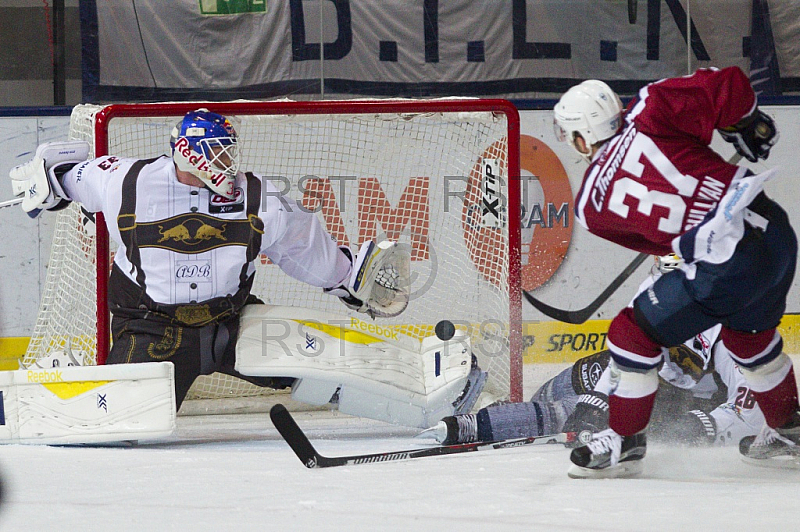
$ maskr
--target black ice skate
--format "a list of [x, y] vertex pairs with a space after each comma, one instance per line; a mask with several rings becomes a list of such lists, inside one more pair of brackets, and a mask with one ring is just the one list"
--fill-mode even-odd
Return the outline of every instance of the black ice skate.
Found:
[[740, 441], [739, 448], [743, 460], [751, 464], [768, 467], [785, 468], [800, 468], [800, 412], [795, 412], [787, 424], [777, 429], [771, 428], [765, 424], [758, 435], [745, 437]]
[[593, 434], [591, 440], [584, 446], [572, 450], [570, 458], [573, 464], [568, 471], [568, 477], [573, 478], [621, 478], [635, 476], [642, 472], [642, 460], [646, 453], [646, 436], [643, 431], [632, 436], [620, 436], [612, 428]]

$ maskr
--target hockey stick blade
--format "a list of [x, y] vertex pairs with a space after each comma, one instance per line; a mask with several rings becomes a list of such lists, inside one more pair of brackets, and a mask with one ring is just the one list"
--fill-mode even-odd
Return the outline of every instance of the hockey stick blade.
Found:
[[481, 442], [415, 449], [409, 450], [335, 457], [327, 457], [318, 453], [286, 408], [281, 404], [275, 404], [270, 411], [270, 417], [275, 427], [303, 464], [309, 469], [350, 465], [355, 465], [413, 459], [470, 452], [511, 448], [529, 445], [551, 444], [558, 443], [565, 444], [575, 441], [576, 433], [562, 433], [553, 435], [513, 439], [493, 442]]
[[608, 286], [589, 306], [579, 310], [568, 310], [558, 309], [542, 302], [533, 297], [529, 292], [523, 291], [523, 294], [527, 301], [542, 313], [556, 320], [567, 323], [574, 324], [581, 324], [588, 320], [605, 302], [630, 276], [647, 258], [649, 255], [641, 252]]

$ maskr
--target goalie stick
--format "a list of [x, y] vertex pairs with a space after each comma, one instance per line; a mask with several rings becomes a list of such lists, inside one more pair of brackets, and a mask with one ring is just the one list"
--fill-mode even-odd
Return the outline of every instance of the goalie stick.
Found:
[[334, 457], [324, 456], [318, 453], [286, 408], [281, 404], [275, 404], [270, 411], [270, 417], [275, 427], [303, 464], [308, 468], [319, 468], [393, 461], [405, 460], [470, 452], [511, 448], [523, 446], [559, 443], [565, 444], [575, 441], [576, 433], [562, 433], [553, 435], [532, 437], [504, 440], [492, 442], [480, 442], [414, 449], [408, 450]]
[[[591, 315], [602, 306], [605, 302], [628, 278], [649, 255], [641, 252], [608, 286], [597, 298], [585, 308], [577, 310], [568, 310], [555, 308], [537, 299], [528, 292], [523, 290], [522, 293], [526, 300], [538, 310], [547, 316], [559, 321], [572, 324], [581, 324], [588, 320]], [[735, 165], [742, 159], [742, 155], [736, 152], [727, 162]]]

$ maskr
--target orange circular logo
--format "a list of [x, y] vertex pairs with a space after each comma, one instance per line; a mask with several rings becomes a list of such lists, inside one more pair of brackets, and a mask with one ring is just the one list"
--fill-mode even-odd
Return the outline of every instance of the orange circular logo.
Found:
[[572, 236], [572, 193], [566, 171], [557, 156], [546, 144], [528, 135], [521, 135], [520, 158], [521, 175], [519, 179], [521, 204], [518, 208], [507, 208], [507, 184], [502, 182], [506, 174], [505, 139], [493, 143], [476, 163], [468, 181], [462, 213], [462, 224], [465, 241], [472, 262], [485, 279], [499, 286], [508, 281], [504, 277], [506, 258], [501, 251], [505, 248], [506, 236], [505, 226], [509, 212], [519, 213], [521, 224], [521, 282], [523, 290], [532, 290], [540, 286], [554, 274], [565, 258]]
[[556, 154], [544, 142], [527, 135], [521, 135], [520, 161], [521, 173], [521, 228], [522, 256], [521, 277], [522, 289], [528, 291], [538, 288], [554, 275], [566, 256], [571, 240], [573, 222], [573, 195], [566, 171]]

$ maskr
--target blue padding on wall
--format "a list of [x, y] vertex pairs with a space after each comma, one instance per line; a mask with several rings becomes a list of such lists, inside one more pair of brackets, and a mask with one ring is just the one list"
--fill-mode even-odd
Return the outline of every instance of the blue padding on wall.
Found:
[[29, 107], [22, 106], [18, 107], [0, 107], [0, 117], [25, 117], [48, 116], [69, 116], [72, 110], [72, 106], [53, 106]]

